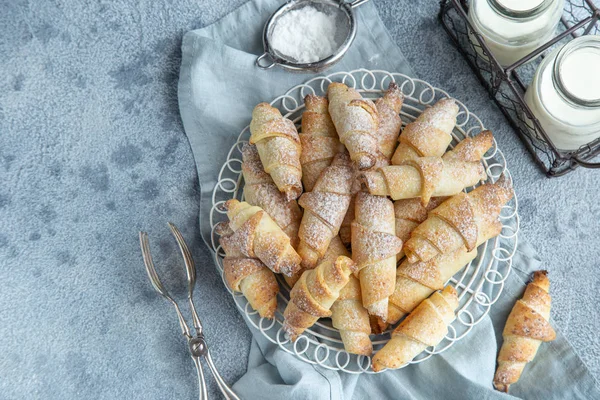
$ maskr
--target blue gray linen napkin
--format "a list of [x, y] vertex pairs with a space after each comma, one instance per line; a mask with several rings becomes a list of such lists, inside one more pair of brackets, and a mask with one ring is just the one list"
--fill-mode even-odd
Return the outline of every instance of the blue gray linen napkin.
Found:
[[[513, 271], [505, 283], [504, 292], [487, 317], [466, 337], [445, 352], [416, 365], [375, 375], [355, 375], [336, 372], [310, 365], [283, 351], [255, 331], [249, 357], [248, 371], [233, 387], [243, 399], [362, 399], [366, 398], [461, 399], [499, 399], [512, 397], [495, 391], [492, 385], [497, 352], [502, 340], [501, 333], [506, 319], [516, 299], [521, 296], [531, 272], [544, 267], [531, 247], [521, 243], [514, 258]], [[276, 68], [266, 71], [257, 69], [253, 63], [262, 50], [261, 32], [268, 17], [282, 2], [274, 0], [256, 0], [247, 3], [215, 24], [186, 34], [182, 46], [183, 55], [178, 92], [181, 115], [195, 158], [203, 196], [200, 215], [202, 231], [205, 237], [210, 228], [205, 220], [210, 208], [210, 194], [216, 182], [217, 175], [240, 131], [250, 122], [252, 108], [258, 103], [271, 100], [293, 86], [309, 79], [310, 75], [292, 74]], [[558, 332], [557, 339], [551, 343], [543, 344], [536, 359], [528, 365], [519, 382], [511, 387], [511, 395], [529, 399], [600, 399], [600, 392], [593, 377], [562, 334]], [[358, 68], [381, 69], [416, 76], [384, 27], [372, 2], [358, 8], [358, 35], [348, 54], [329, 72], [346, 71]]]

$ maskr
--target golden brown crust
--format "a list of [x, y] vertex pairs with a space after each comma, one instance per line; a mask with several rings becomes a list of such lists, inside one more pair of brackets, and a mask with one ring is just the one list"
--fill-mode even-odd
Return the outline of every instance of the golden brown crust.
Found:
[[[468, 194], [462, 192], [443, 203], [438, 207], [430, 212], [430, 216], [435, 216], [443, 220], [455, 228], [460, 234], [468, 251], [474, 250], [477, 239], [477, 224], [475, 218], [474, 211], [470, 204]], [[442, 253], [449, 250], [443, 248], [443, 240], [438, 247]], [[434, 245], [438, 242], [432, 241]]]
[[435, 346], [443, 340], [448, 331], [448, 326], [455, 318], [455, 311], [458, 306], [458, 295], [452, 286], [447, 286], [443, 291], [434, 293], [431, 297], [425, 300], [416, 307], [392, 333], [392, 337], [388, 342], [373, 358], [372, 367], [375, 372], [388, 368], [397, 368], [410, 361], [429, 346]]
[[390, 82], [388, 89], [384, 93], [383, 97], [379, 98], [375, 103], [378, 111], [379, 119], [379, 125], [377, 133], [379, 140], [378, 147], [380, 152], [385, 158], [387, 164], [388, 164], [396, 146], [402, 123], [401, 119], [399, 114], [404, 100], [404, 96], [395, 82]]
[[226, 202], [225, 206], [230, 222], [230, 227], [236, 234], [235, 239], [240, 242], [237, 245], [244, 256], [260, 259], [269, 269], [276, 273], [281, 273], [290, 276], [299, 270], [301, 259], [292, 246], [289, 238], [264, 210], [256, 206], [252, 206], [246, 202], [239, 202], [236, 198]]
[[388, 328], [390, 324], [389, 324], [380, 318], [376, 316], [371, 315], [369, 319], [371, 328], [371, 333], [374, 334], [378, 335], [383, 333]]
[[430, 212], [427, 220], [412, 231], [411, 237], [405, 244], [403, 249], [410, 262], [426, 261], [440, 254], [451, 252], [463, 246], [469, 251], [475, 248], [481, 231], [487, 229], [496, 223], [503, 206], [513, 197], [513, 191], [509, 180], [503, 175], [497, 182], [483, 185], [468, 193], [460, 193], [446, 201]]
[[[394, 205], [396, 236], [401, 239], [403, 243], [409, 240], [411, 232], [421, 223], [427, 219], [428, 212], [440, 205], [448, 197], [433, 197], [430, 201], [427, 206], [423, 206], [420, 198], [403, 199], [395, 201]], [[401, 251], [397, 256], [398, 262], [404, 255], [404, 251]]]
[[[248, 250], [245, 235], [246, 229], [242, 228], [236, 231], [220, 238], [220, 243], [224, 250], [226, 255], [223, 261], [224, 269], [224, 276], [227, 283], [232, 290], [243, 293], [253, 309], [257, 311], [261, 317], [272, 319], [275, 313], [277, 305], [277, 296], [279, 289], [275, 276], [260, 260], [253, 258], [247, 256]], [[253, 221], [248, 221], [243, 225], [251, 225]]]
[[284, 118], [278, 110], [267, 103], [259, 103], [253, 111], [250, 127], [251, 134], [250, 143], [256, 145], [265, 171], [270, 175], [280, 191], [284, 193], [288, 200], [295, 199], [302, 193], [302, 185], [301, 181], [302, 171], [300, 163], [301, 147], [300, 140], [294, 123], [288, 119]]
[[[348, 250], [342, 242], [339, 235], [333, 238], [330, 243], [327, 250], [322, 258], [319, 259], [318, 264], [328, 261], [335, 262], [338, 256], [342, 255], [350, 258], [351, 256]], [[292, 288], [306, 269], [301, 269], [291, 277], [283, 277], [291, 288]]]
[[420, 173], [421, 179], [421, 191], [419, 196], [424, 207], [428, 204], [430, 199], [439, 183], [445, 166], [443, 161], [441, 158], [433, 157], [428, 158], [420, 158], [407, 161], [405, 165], [411, 165]]
[[[396, 220], [396, 235], [404, 242], [408, 241], [411, 233], [416, 227], [427, 219], [427, 213], [437, 207], [443, 202], [449, 198], [446, 197], [432, 197], [427, 206], [423, 206], [419, 198], [397, 200], [394, 205]], [[445, 153], [442, 158], [446, 161], [456, 161], [479, 162], [484, 154], [489, 150], [493, 144], [493, 137], [491, 131], [484, 131], [474, 137], [468, 137], [458, 143], [454, 149]], [[402, 250], [397, 257], [399, 261], [405, 255]]]
[[378, 316], [385, 321], [388, 313], [388, 297], [393, 293], [395, 278], [396, 254], [402, 249], [402, 241], [395, 236], [395, 224], [393, 203], [385, 197], [373, 196], [360, 191], [356, 196], [355, 213], [355, 220], [352, 224], [352, 238], [353, 258], [357, 265], [361, 286], [363, 304], [370, 314]]
[[355, 201], [356, 193], [351, 196], [350, 202], [343, 221], [340, 227], [339, 234], [343, 244], [346, 246], [351, 246], [351, 225], [354, 220], [355, 208]]
[[494, 141], [492, 131], [486, 130], [473, 137], [467, 137], [458, 143], [453, 150], [446, 152], [443, 156], [444, 160], [450, 161], [451, 160], [460, 160], [470, 162], [479, 162], [483, 156], [492, 146]]
[[457, 272], [478, 255], [476, 250], [469, 252], [462, 249], [457, 251], [439, 256], [426, 262], [410, 263], [405, 259], [400, 265], [396, 272], [396, 282], [393, 294], [389, 297], [388, 322], [393, 324], [400, 320], [403, 316], [411, 312], [419, 303], [425, 299], [435, 291], [441, 289], [445, 283]]
[[451, 133], [456, 123], [456, 117], [458, 113], [458, 107], [453, 99], [442, 99], [433, 106], [423, 111], [419, 117], [405, 127], [399, 139], [399, 144], [391, 160], [393, 165], [398, 165], [410, 160], [420, 157], [442, 156], [446, 150], [452, 139]]
[[465, 247], [434, 257], [427, 261], [420, 261], [412, 264], [407, 258], [401, 263], [396, 272], [396, 283], [394, 291], [389, 300], [388, 322], [395, 323], [412, 310], [435, 290], [439, 289], [456, 273], [477, 256], [477, 246], [500, 234], [503, 225], [499, 222], [490, 220], [479, 232], [475, 248], [470, 253]]
[[299, 135], [302, 147], [302, 153], [300, 158], [300, 162], [302, 166], [302, 181], [306, 192], [312, 191], [313, 187], [324, 168], [330, 165], [335, 155], [343, 149], [343, 145], [339, 142], [338, 136], [328, 111], [328, 102], [326, 98], [309, 94], [304, 98], [305, 110], [302, 115], [302, 129]]
[[240, 292], [240, 282], [246, 277], [267, 267], [259, 260], [250, 258], [243, 258], [225, 257], [224, 261], [224, 273], [225, 279], [230, 288], [236, 291]]
[[302, 216], [302, 212], [295, 199], [287, 200], [286, 196], [280, 192], [269, 174], [264, 171], [256, 146], [247, 144], [243, 146], [242, 151], [243, 162], [242, 165], [242, 171], [245, 183], [244, 190], [245, 199], [248, 203], [262, 208], [281, 228], [290, 238], [293, 247], [295, 248], [298, 243], [298, 230]]
[[432, 196], [450, 196], [458, 194], [465, 188], [477, 184], [486, 172], [481, 163], [458, 161], [445, 161], [439, 157], [425, 157], [409, 161], [405, 164], [382, 167], [374, 171], [364, 171], [358, 177], [372, 195], [389, 196], [394, 200], [413, 198], [420, 198], [423, 205], [426, 206]]
[[551, 305], [551, 297], [549, 293], [549, 281], [546, 271], [535, 271], [532, 282], [528, 284], [522, 299], [517, 301], [508, 318], [503, 333], [504, 341], [498, 356], [498, 365], [494, 379], [494, 385], [497, 390], [507, 392], [510, 385], [518, 381], [526, 364], [533, 360], [542, 341], [553, 341], [556, 335], [549, 322]]
[[339, 136], [340, 141], [345, 145], [349, 152], [352, 160], [361, 171], [373, 167], [381, 155], [378, 149], [379, 140], [377, 134], [379, 118], [376, 106], [372, 101], [364, 99], [357, 91], [341, 83], [334, 82], [328, 86], [329, 110], [330, 114]]
[[302, 268], [311, 269], [315, 267], [318, 261], [325, 253], [333, 237], [337, 236], [351, 199], [351, 191], [354, 173], [349, 157], [345, 151], [336, 155], [332, 164], [324, 170], [315, 185], [312, 192], [304, 193], [298, 203], [305, 209], [298, 233], [299, 239], [298, 252], [302, 259]]
[[503, 334], [521, 336], [546, 342], [554, 340], [556, 335], [550, 323], [534, 310], [528, 306], [520, 299], [513, 308], [514, 312], [513, 317], [507, 321]]
[[363, 307], [359, 280], [351, 274], [348, 282], [340, 292], [340, 296], [331, 309], [332, 313], [331, 317], [333, 327], [339, 330], [346, 351], [350, 353], [368, 356], [372, 354], [372, 344], [369, 336], [371, 332], [369, 321], [369, 316], [367, 310]]
[[349, 276], [355, 268], [354, 264], [350, 258], [340, 255], [334, 262], [327, 260], [312, 270], [305, 271], [290, 292], [290, 300], [284, 312], [284, 321], [283, 328], [293, 342], [306, 329], [313, 325], [319, 318], [331, 316], [330, 309], [339, 296], [341, 289], [346, 285]]

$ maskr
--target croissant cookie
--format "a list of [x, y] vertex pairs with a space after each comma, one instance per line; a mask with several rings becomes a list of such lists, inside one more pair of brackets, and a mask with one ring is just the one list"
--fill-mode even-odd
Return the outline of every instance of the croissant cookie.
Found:
[[298, 247], [298, 253], [302, 259], [302, 268], [311, 269], [315, 267], [318, 261], [325, 253], [333, 237], [337, 236], [351, 199], [351, 191], [354, 174], [349, 157], [345, 151], [337, 155], [331, 165], [324, 170], [315, 185], [312, 192], [304, 193], [299, 200], [299, 205], [304, 208], [304, 214], [300, 226], [298, 235], [300, 240]]
[[[466, 249], [461, 249], [454, 252], [442, 255], [425, 262], [421, 262], [412, 264], [405, 260], [401, 263], [396, 272], [396, 282], [394, 290], [389, 299], [388, 312], [388, 323], [393, 324], [399, 321], [402, 317], [412, 311], [425, 299], [437, 290], [441, 290], [449, 279], [477, 256], [477, 249], [467, 253]], [[488, 236], [500, 234], [501, 226], [496, 231], [490, 232]]]
[[302, 116], [302, 128], [299, 136], [302, 147], [300, 162], [302, 166], [302, 180], [304, 187], [304, 191], [308, 192], [312, 191], [315, 184], [321, 173], [326, 167], [330, 165], [335, 155], [344, 149], [339, 141], [338, 136], [328, 111], [328, 99], [310, 94], [304, 98], [305, 110]]
[[[389, 300], [388, 322], [394, 323], [401, 319], [405, 314], [410, 312], [423, 300], [436, 290], [440, 290], [449, 279], [477, 256], [477, 246], [500, 234], [503, 226], [496, 217], [483, 220], [477, 231], [477, 237], [474, 250], [468, 251], [465, 245], [456, 250], [436, 256], [427, 261], [412, 263], [406, 258], [396, 270], [396, 278], [395, 289]], [[484, 186], [505, 185], [510, 181], [501, 178], [498, 182]], [[505, 202], [511, 198], [512, 194], [503, 198]], [[496, 205], [501, 208], [505, 203]]]
[[260, 259], [266, 266], [274, 272], [291, 276], [299, 270], [301, 259], [292, 246], [289, 238], [264, 210], [256, 206], [252, 206], [246, 202], [240, 202], [235, 199], [225, 202], [225, 207], [229, 221], [229, 227], [237, 234], [236, 238], [241, 242], [237, 245], [243, 255], [247, 257]]
[[451, 133], [456, 124], [456, 119], [459, 109], [454, 100], [448, 98], [440, 100], [433, 106], [424, 110], [413, 122], [407, 124], [399, 138], [399, 144], [391, 160], [392, 164], [397, 165], [401, 164], [407, 161], [414, 160], [420, 157], [442, 156], [451, 142], [452, 138]]
[[493, 146], [494, 140], [492, 132], [488, 130], [486, 130], [473, 137], [466, 137], [455, 146], [454, 149], [447, 151], [442, 157], [444, 160], [449, 161], [456, 160], [468, 162], [480, 162], [484, 154]]
[[388, 164], [396, 146], [402, 123], [401, 119], [399, 115], [404, 100], [404, 96], [395, 82], [391, 82], [388, 88], [384, 93], [383, 97], [376, 100], [375, 105], [378, 111], [379, 119], [379, 125], [377, 133], [379, 140], [378, 148], [380, 152], [385, 158], [385, 163]]
[[[342, 255], [351, 258], [350, 253], [346, 247], [342, 242], [338, 234], [331, 241], [328, 248], [323, 257], [318, 260], [317, 265], [322, 263], [328, 261], [334, 262], [338, 256]], [[292, 289], [295, 284], [299, 279], [305, 269], [301, 268], [300, 270], [291, 277], [284, 276], [285, 280]]]
[[355, 270], [355, 265], [351, 259], [345, 256], [339, 256], [334, 261], [326, 260], [312, 270], [305, 271], [290, 292], [290, 300], [284, 312], [284, 318], [283, 328], [293, 342], [308, 328], [314, 324], [319, 318], [330, 317], [331, 313], [330, 309], [339, 296], [341, 290], [348, 282], [350, 274]]
[[[409, 240], [411, 232], [420, 224], [426, 220], [428, 212], [440, 205], [448, 197], [435, 197], [430, 200], [427, 206], [423, 206], [419, 198], [405, 199], [395, 201], [394, 206], [395, 222], [396, 236], [404, 242]], [[397, 259], [399, 260], [405, 255], [403, 250], [397, 255]]]
[[[411, 233], [416, 227], [427, 219], [428, 212], [439, 206], [448, 197], [433, 197], [430, 201], [427, 206], [423, 206], [419, 198], [397, 200], [394, 205], [396, 220], [396, 235], [404, 242], [408, 241]], [[493, 144], [493, 137], [491, 131], [485, 131], [474, 137], [468, 137], [459, 142], [454, 149], [445, 153], [442, 158], [447, 161], [453, 160], [471, 162], [479, 162], [485, 153], [490, 149]], [[398, 254], [398, 260], [404, 256], [403, 251]]]
[[458, 160], [446, 161], [439, 157], [424, 157], [409, 161], [402, 165], [393, 165], [379, 168], [375, 171], [365, 171], [361, 173], [361, 181], [372, 195], [389, 196], [394, 200], [420, 197], [423, 206], [427, 205], [432, 196], [451, 196], [457, 194], [467, 187], [473, 186], [486, 176], [482, 163], [476, 162], [466, 162]]
[[349, 205], [345, 216], [340, 227], [339, 234], [342, 241], [345, 246], [351, 246], [351, 225], [354, 220], [355, 210], [355, 204], [356, 194], [352, 194]]
[[532, 282], [528, 284], [522, 299], [517, 301], [508, 318], [503, 333], [503, 344], [498, 356], [498, 365], [493, 383], [496, 389], [503, 392], [508, 392], [509, 386], [518, 381], [527, 363], [533, 360], [542, 342], [548, 342], [555, 339], [556, 334], [549, 322], [551, 305], [551, 297], [549, 293], [550, 284], [546, 271], [538, 271], [534, 273]]
[[267, 103], [260, 103], [253, 110], [250, 128], [251, 135], [249, 143], [256, 145], [265, 171], [271, 176], [279, 190], [285, 194], [288, 200], [298, 198], [302, 192], [302, 184], [301, 180], [302, 172], [300, 161], [301, 149], [300, 140], [294, 123], [290, 120], [283, 117], [277, 108], [272, 107]]
[[355, 276], [349, 275], [349, 281], [340, 292], [339, 298], [333, 305], [331, 309], [332, 313], [331, 317], [333, 327], [338, 329], [345, 349], [349, 353], [368, 356], [372, 354], [372, 343], [369, 336], [371, 332], [370, 318], [367, 310], [363, 307], [360, 286], [360, 281]]
[[356, 196], [355, 213], [355, 220], [352, 224], [352, 240], [353, 258], [357, 265], [361, 287], [363, 306], [368, 310], [369, 314], [379, 317], [385, 322], [388, 314], [388, 298], [394, 291], [396, 268], [396, 254], [402, 249], [402, 242], [395, 234], [395, 225], [393, 203], [385, 197], [371, 195], [360, 191]]
[[372, 101], [365, 99], [355, 90], [341, 83], [333, 82], [328, 86], [329, 110], [330, 114], [341, 141], [348, 150], [351, 158], [360, 170], [365, 170], [374, 166], [378, 159], [382, 158], [379, 148], [379, 138], [377, 134], [378, 130], [379, 118], [376, 106]]
[[[360, 282], [354, 275], [350, 275], [348, 283], [342, 288], [338, 299], [331, 308], [331, 313], [332, 325], [339, 330], [346, 351], [350, 353], [362, 355], [370, 355], [372, 352], [372, 345], [369, 335], [371, 333], [369, 323], [369, 316], [367, 310], [363, 307], [360, 289]], [[333, 261], [340, 255], [350, 257], [350, 254], [338, 235], [331, 242], [327, 251], [321, 262], [328, 260]]]
[[405, 244], [403, 249], [409, 261], [413, 263], [419, 261], [427, 261], [440, 254], [451, 252], [463, 246], [470, 252], [476, 247], [478, 236], [478, 231], [484, 229], [493, 222], [497, 221], [502, 208], [513, 196], [510, 180], [503, 174], [496, 183], [482, 185], [469, 193], [462, 192], [446, 201], [430, 212], [428, 218], [411, 233], [411, 237]]
[[245, 199], [249, 204], [257, 206], [263, 209], [279, 226], [287, 235], [290, 238], [292, 246], [296, 248], [298, 241], [298, 230], [302, 216], [302, 212], [295, 200], [287, 200], [285, 195], [278, 190], [270, 175], [264, 171], [256, 146], [250, 145], [244, 145], [242, 149], [242, 155], [243, 159], [242, 168], [245, 183], [244, 190], [244, 195]]
[[459, 304], [456, 290], [451, 286], [446, 286], [442, 292], [436, 292], [416, 307], [413, 311], [393, 332], [391, 338], [385, 346], [374, 355], [372, 362], [372, 367], [375, 372], [388, 368], [397, 368], [409, 362], [429, 346], [435, 346], [441, 342], [448, 333], [448, 326], [455, 318], [455, 311]]
[[220, 237], [220, 243], [224, 250], [226, 255], [223, 261], [224, 269], [224, 276], [227, 283], [232, 290], [243, 294], [254, 310], [258, 311], [259, 315], [264, 318], [273, 319], [277, 305], [277, 296], [279, 289], [274, 273], [265, 266], [259, 259], [246, 256], [244, 249], [240, 247], [245, 243], [245, 238], [239, 236], [244, 235], [245, 229], [242, 228], [236, 232]]

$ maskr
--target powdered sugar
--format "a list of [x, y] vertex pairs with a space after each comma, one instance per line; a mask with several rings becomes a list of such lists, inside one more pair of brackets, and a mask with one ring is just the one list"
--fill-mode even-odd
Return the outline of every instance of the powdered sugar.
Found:
[[299, 9], [290, 11], [283, 15], [274, 28], [271, 41], [275, 50], [299, 63], [309, 63], [319, 61], [333, 54], [337, 47], [335, 42], [336, 30], [336, 17], [317, 10], [311, 6], [307, 6]]
[[340, 140], [347, 148], [353, 161], [358, 165], [359, 169], [364, 170], [372, 167], [381, 155], [378, 146], [379, 142], [377, 131], [379, 118], [376, 106], [372, 101], [365, 99], [354, 89], [339, 83], [333, 83], [328, 87], [329, 105], [329, 111], [334, 124], [339, 135]]

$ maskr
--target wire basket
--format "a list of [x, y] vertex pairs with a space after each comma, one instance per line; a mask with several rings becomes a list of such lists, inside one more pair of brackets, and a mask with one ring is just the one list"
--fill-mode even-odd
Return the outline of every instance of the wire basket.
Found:
[[[469, 333], [473, 327], [483, 319], [500, 296], [512, 266], [512, 258], [516, 250], [519, 227], [518, 204], [516, 196], [503, 208], [500, 217], [503, 227], [501, 235], [478, 247], [478, 256], [449, 281], [458, 291], [460, 304], [457, 313], [457, 318], [450, 327], [447, 337], [437, 346], [429, 348], [413, 360], [412, 364], [421, 362], [446, 350]], [[278, 275], [281, 290], [278, 296], [278, 307], [274, 320], [263, 319], [251, 307], [242, 294], [233, 292], [224, 282], [247, 321], [271, 342], [308, 363], [317, 364], [332, 370], [340, 370], [350, 373], [374, 373], [370, 368], [371, 358], [347, 353], [344, 349], [338, 330], [333, 328], [329, 319], [320, 320], [292, 343], [282, 330], [283, 312], [289, 300], [289, 285]], [[304, 106], [303, 99], [307, 94], [325, 95], [329, 82], [340, 81], [356, 89], [366, 98], [380, 97], [391, 81], [395, 81], [406, 96], [401, 112], [403, 124], [412, 121], [428, 106], [445, 97], [451, 97], [444, 91], [433, 87], [424, 81], [413, 79], [401, 74], [361, 69], [349, 72], [343, 72], [314, 78], [292, 89], [270, 102], [299, 127]], [[223, 277], [223, 253], [215, 228], [220, 222], [228, 220], [222, 206], [230, 198], [243, 199], [243, 178], [241, 172], [241, 148], [250, 138], [249, 125], [239, 135], [219, 173], [218, 181], [213, 191], [210, 215], [202, 219], [210, 222], [211, 234], [210, 244], [214, 253], [217, 268]], [[475, 135], [484, 130], [483, 123], [458, 100], [459, 111], [451, 148], [466, 137]], [[484, 182], [493, 182], [503, 174], [511, 176], [506, 167], [506, 160], [494, 141], [494, 145], [484, 156], [483, 161], [488, 177]], [[380, 349], [390, 338], [391, 329], [383, 334], [371, 336], [375, 350]]]
[[440, 21], [458, 49], [520, 137], [536, 161], [549, 177], [561, 176], [580, 166], [588, 168], [600, 168], [600, 162], [594, 160], [600, 153], [600, 138], [582, 146], [576, 151], [558, 150], [524, 101], [524, 94], [546, 50], [556, 45], [561, 45], [575, 37], [590, 34], [600, 34], [600, 9], [590, 0], [566, 0], [563, 14], [556, 37], [508, 67], [502, 67], [489, 49], [481, 35], [474, 30], [467, 16], [468, 5], [466, 0], [442, 0], [439, 16]]

